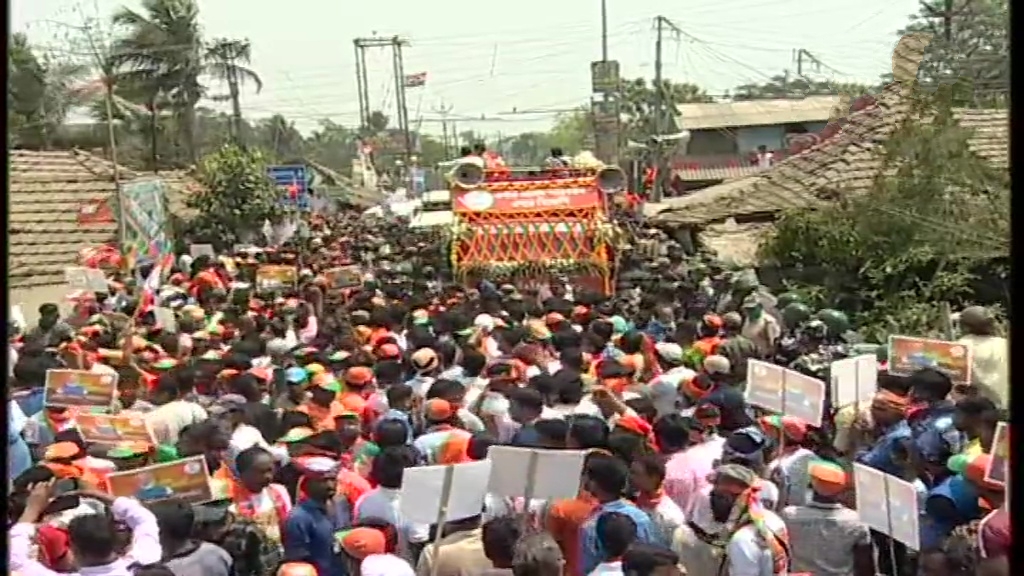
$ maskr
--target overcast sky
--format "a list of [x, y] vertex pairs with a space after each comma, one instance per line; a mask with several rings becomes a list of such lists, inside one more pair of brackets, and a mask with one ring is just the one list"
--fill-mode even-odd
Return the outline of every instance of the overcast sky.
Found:
[[[600, 3], [596, 0], [517, 0], [505, 3], [444, 0], [380, 0], [363, 4], [325, 0], [200, 0], [201, 20], [206, 37], [249, 38], [253, 45], [253, 66], [266, 83], [261, 94], [246, 89], [242, 105], [246, 116], [258, 118], [279, 112], [309, 131], [321, 117], [352, 126], [358, 123], [353, 38], [374, 35], [402, 35], [412, 43], [405, 51], [405, 73], [428, 72], [427, 86], [406, 91], [411, 121], [421, 118], [423, 131], [439, 133], [440, 106], [449, 106], [460, 130], [508, 134], [550, 127], [555, 111], [585, 103], [589, 95], [589, 63], [601, 57]], [[664, 47], [664, 75], [671, 80], [694, 82], [716, 95], [740, 84], [763, 81], [787, 68], [794, 71], [793, 50], [805, 48], [830, 68], [813, 75], [824, 80], [873, 82], [889, 69], [896, 34], [917, 6], [917, 1], [765, 0], [609, 0], [609, 58], [621, 61], [624, 76], [654, 77], [655, 48], [654, 15], [664, 15], [686, 33], [678, 38], [667, 35]], [[52, 21], [81, 26], [84, 17], [107, 19], [121, 5], [138, 8], [141, 2], [117, 0], [11, 0], [12, 31], [25, 31], [35, 45], [64, 55], [72, 46], [65, 38], [68, 30]], [[371, 103], [393, 115], [394, 97], [390, 52], [378, 49], [368, 54]]]

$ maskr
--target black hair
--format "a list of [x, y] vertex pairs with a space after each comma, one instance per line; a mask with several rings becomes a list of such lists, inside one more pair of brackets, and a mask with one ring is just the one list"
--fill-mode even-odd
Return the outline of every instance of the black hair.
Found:
[[564, 443], [568, 432], [569, 426], [565, 420], [560, 418], [552, 419], [540, 419], [534, 423], [534, 428], [541, 438], [547, 444], [553, 444], [560, 445]]
[[238, 453], [235, 457], [235, 466], [240, 473], [243, 473], [252, 467], [259, 457], [267, 457], [272, 459], [271, 453], [265, 449], [259, 446], [253, 446]]
[[183, 500], [175, 498], [153, 503], [150, 508], [157, 519], [161, 538], [171, 542], [185, 542], [191, 537], [195, 522], [195, 516], [193, 508]]
[[687, 447], [689, 443], [689, 435], [690, 431], [686, 418], [679, 414], [675, 413], [670, 413], [662, 416], [656, 420], [653, 425], [653, 432], [658, 444], [663, 450], [674, 451], [678, 451]]
[[404, 374], [404, 370], [400, 361], [389, 361], [377, 362], [374, 367], [374, 374], [376, 379], [380, 385], [389, 387], [389, 390], [402, 382]]
[[511, 565], [513, 554], [513, 549], [522, 535], [521, 522], [513, 516], [500, 516], [484, 523], [481, 536], [484, 553], [487, 558], [497, 565]]
[[99, 560], [110, 558], [115, 554], [118, 541], [117, 532], [112, 516], [105, 514], [89, 514], [75, 517], [69, 522], [67, 527], [71, 548], [79, 559], [87, 558]]
[[589, 456], [584, 466], [584, 475], [601, 490], [610, 496], [620, 496], [625, 493], [628, 484], [629, 470], [623, 461], [613, 456], [598, 453]]
[[389, 406], [393, 408], [411, 399], [414, 395], [414, 391], [412, 387], [404, 384], [390, 386], [386, 391], [386, 397]]
[[663, 481], [666, 475], [666, 462], [663, 455], [652, 453], [638, 455], [633, 459], [633, 463], [641, 466], [645, 474], [657, 478], [659, 482]]
[[465, 385], [460, 382], [454, 380], [440, 379], [432, 383], [425, 396], [427, 400], [437, 398], [446, 400], [456, 398], [460, 398], [465, 395]]
[[631, 544], [637, 540], [637, 525], [628, 515], [617, 512], [606, 512], [597, 517], [595, 531], [600, 548], [606, 558], [617, 558], [623, 556]]
[[542, 395], [538, 390], [531, 388], [513, 388], [508, 391], [507, 395], [510, 402], [521, 406], [535, 412], [541, 412], [544, 407], [544, 399]]
[[680, 561], [679, 556], [671, 550], [660, 546], [639, 542], [635, 542], [627, 550], [622, 559], [622, 571], [633, 576], [652, 576], [658, 568], [677, 566]]
[[280, 428], [285, 432], [292, 429], [302, 427], [314, 429], [314, 424], [311, 417], [307, 413], [296, 411], [284, 411], [281, 416], [280, 423], [281, 424]]
[[403, 446], [407, 443], [408, 439], [409, 430], [406, 423], [401, 420], [394, 418], [389, 418], [378, 421], [375, 426], [373, 435], [374, 441], [381, 449], [393, 446]]
[[568, 420], [569, 425], [568, 436], [572, 438], [580, 449], [584, 450], [595, 449], [606, 449], [608, 445], [609, 430], [605, 421], [595, 416], [587, 415], [573, 415]]
[[930, 400], [940, 400], [946, 398], [952, 390], [953, 386], [950, 378], [938, 370], [930, 368], [923, 368], [914, 373], [909, 378], [910, 387], [913, 394], [923, 399]]
[[467, 452], [468, 457], [474, 461], [479, 461], [487, 458], [489, 448], [497, 443], [496, 439], [486, 432], [480, 432], [472, 435], [468, 443]]
[[467, 347], [462, 350], [462, 356], [460, 364], [466, 377], [473, 378], [478, 377], [483, 371], [487, 362], [486, 356], [477, 349], [471, 347]]
[[417, 460], [413, 447], [401, 446], [384, 448], [373, 460], [370, 473], [370, 478], [383, 488], [394, 489], [400, 489], [404, 475], [404, 470], [415, 465]]

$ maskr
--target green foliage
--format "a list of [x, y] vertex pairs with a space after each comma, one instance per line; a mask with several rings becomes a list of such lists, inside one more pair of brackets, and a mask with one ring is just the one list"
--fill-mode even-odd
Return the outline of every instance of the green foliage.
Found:
[[[918, 80], [922, 87], [931, 89], [940, 84], [958, 82], [962, 89], [955, 93], [955, 105], [986, 107], [1005, 106], [1008, 102], [1010, 70], [1009, 29], [1009, 0], [978, 0], [948, 4], [944, 1], [922, 2], [919, 12], [912, 16], [908, 27], [898, 32], [899, 37], [915, 31], [930, 34], [932, 38], [918, 72]], [[944, 12], [948, 7], [953, 11], [947, 19]]]
[[713, 98], [697, 85], [686, 83], [674, 83], [665, 79], [660, 86], [655, 86], [653, 82], [648, 83], [643, 77], [631, 80], [624, 80], [619, 93], [619, 104], [626, 138], [636, 141], [644, 141], [650, 136], [658, 133], [658, 124], [655, 112], [658, 100], [658, 90], [660, 89], [669, 107], [669, 117], [663, 127], [663, 133], [670, 133], [678, 130], [675, 120], [678, 115], [677, 104], [713, 102]]
[[225, 145], [220, 150], [203, 158], [199, 166], [198, 180], [202, 188], [187, 198], [187, 206], [197, 211], [197, 216], [189, 223], [186, 233], [194, 243], [209, 243], [220, 249], [245, 241], [262, 228], [264, 221], [268, 220], [273, 224], [278, 223], [283, 215], [279, 192], [266, 174], [267, 165], [261, 153], [241, 148], [235, 145]]
[[855, 98], [874, 91], [877, 87], [860, 84], [846, 83], [838, 83], [822, 80], [816, 80], [799, 77], [790, 77], [788, 73], [784, 75], [777, 75], [763, 83], [744, 84], [735, 88], [731, 95], [732, 99], [738, 101], [766, 99], [797, 98], [811, 96], [845, 94]]
[[942, 302], [956, 306], [973, 301], [978, 270], [1009, 253], [1009, 176], [969, 152], [968, 133], [956, 124], [950, 113], [951, 90], [943, 90], [933, 97], [921, 97], [907, 120], [885, 144], [882, 175], [869, 192], [860, 196], [845, 196], [841, 190], [835, 191], [842, 201], [818, 209], [789, 213], [782, 217], [773, 236], [762, 248], [762, 257], [792, 272], [790, 289], [799, 293], [812, 305], [834, 307], [850, 313], [867, 338], [880, 342], [891, 333], [940, 336]]

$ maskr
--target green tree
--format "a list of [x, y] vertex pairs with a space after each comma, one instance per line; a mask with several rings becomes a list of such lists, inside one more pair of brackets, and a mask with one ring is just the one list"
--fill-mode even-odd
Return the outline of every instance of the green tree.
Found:
[[249, 40], [216, 39], [207, 50], [207, 58], [206, 73], [219, 81], [224, 82], [228, 88], [228, 94], [224, 96], [215, 96], [211, 98], [216, 101], [229, 101], [232, 106], [232, 136], [237, 140], [241, 140], [241, 134], [243, 121], [240, 99], [240, 88], [247, 83], [253, 83], [258, 94], [262, 89], [263, 85], [261, 78], [254, 71], [242, 66], [248, 66], [251, 62], [252, 48]]
[[819, 209], [789, 213], [781, 219], [772, 238], [762, 248], [762, 257], [792, 272], [793, 288], [813, 296], [814, 304], [845, 309], [874, 341], [883, 341], [888, 334], [938, 335], [941, 302], [957, 306], [972, 301], [976, 272], [1008, 254], [1009, 234], [1009, 175], [970, 153], [967, 132], [956, 124], [951, 115], [952, 90], [944, 90], [936, 97], [920, 97], [914, 112], [886, 143], [881, 176], [871, 190], [862, 196], [846, 196], [841, 189], [832, 192], [843, 200]]
[[767, 99], [798, 98], [809, 96], [816, 96], [846, 94], [854, 98], [876, 91], [877, 87], [862, 84], [850, 83], [836, 83], [824, 80], [816, 80], [800, 77], [792, 77], [788, 73], [781, 75], [776, 75], [763, 83], [744, 84], [735, 88], [729, 96], [736, 101]]
[[278, 223], [283, 215], [279, 192], [267, 175], [267, 164], [259, 151], [245, 149], [229, 143], [216, 152], [203, 158], [200, 164], [197, 177], [202, 186], [200, 190], [189, 196], [186, 202], [189, 208], [196, 210], [197, 214], [186, 226], [186, 233], [193, 243], [211, 243], [219, 250], [250, 239], [255, 231], [260, 230], [264, 222]]
[[[623, 128], [628, 139], [642, 141], [658, 132], [658, 124], [656, 114], [659, 88], [642, 78], [624, 80], [620, 89], [619, 98], [620, 113], [623, 118]], [[677, 104], [711, 102], [715, 100], [697, 85], [686, 83], [675, 83], [664, 79], [660, 89], [668, 106], [665, 130], [671, 132], [678, 130], [676, 119], [678, 113]]]
[[80, 101], [74, 85], [85, 76], [86, 69], [82, 66], [36, 55], [32, 50], [25, 35], [17, 32], [11, 38], [9, 49], [8, 104], [8, 141], [13, 146], [32, 148], [49, 148], [71, 109]]
[[141, 12], [123, 6], [114, 16], [112, 22], [124, 32], [115, 42], [111, 57], [119, 73], [144, 78], [168, 96], [177, 117], [176, 127], [180, 132], [188, 159], [194, 162], [198, 156], [196, 136], [196, 109], [201, 99], [207, 95], [207, 89], [202, 82], [202, 77], [208, 75], [227, 82], [236, 90], [245, 80], [261, 86], [258, 75], [245, 66], [248, 60], [250, 49], [247, 41], [221, 41], [208, 45], [200, 32], [198, 6], [194, 0], [143, 0]]
[[897, 33], [900, 37], [915, 32], [929, 33], [932, 38], [918, 72], [918, 82], [930, 89], [941, 83], [956, 83], [955, 104], [987, 107], [1007, 105], [1008, 100], [1010, 69], [1009, 28], [1009, 0], [976, 0], [948, 4], [944, 1], [931, 0], [922, 3], [919, 12], [913, 15], [907, 27]]

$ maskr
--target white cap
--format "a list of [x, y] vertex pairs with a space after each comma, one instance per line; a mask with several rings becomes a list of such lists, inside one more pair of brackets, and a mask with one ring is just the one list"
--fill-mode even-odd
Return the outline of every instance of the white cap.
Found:
[[493, 330], [495, 326], [495, 322], [494, 318], [487, 314], [480, 314], [475, 318], [474, 323], [474, 327], [482, 329], [489, 332]]

